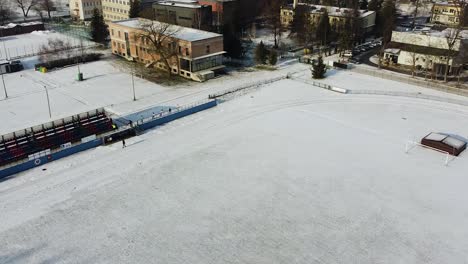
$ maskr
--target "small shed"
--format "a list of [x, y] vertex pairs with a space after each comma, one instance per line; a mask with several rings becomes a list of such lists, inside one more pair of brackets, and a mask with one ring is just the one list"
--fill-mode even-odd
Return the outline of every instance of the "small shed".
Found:
[[421, 140], [421, 144], [426, 146], [440, 150], [449, 153], [450, 155], [457, 156], [466, 149], [467, 142], [455, 136], [441, 133], [430, 133]]

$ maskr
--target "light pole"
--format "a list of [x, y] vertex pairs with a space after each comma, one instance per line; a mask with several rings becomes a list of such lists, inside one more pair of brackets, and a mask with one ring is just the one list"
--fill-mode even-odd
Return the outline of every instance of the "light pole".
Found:
[[44, 85], [44, 88], [46, 92], [48, 107], [49, 112], [49, 116], [50, 118], [52, 117], [51, 114], [51, 109], [49, 96], [47, 87]]
[[4, 90], [5, 95], [5, 99], [8, 99], [8, 96], [5, 83], [4, 78], [4, 74], [2, 70], [1, 76]]
[[[133, 68], [131, 74], [132, 83], [133, 93], [133, 101], [137, 101], [136, 100], [135, 88], [134, 79], [135, 65], [133, 64]], [[134, 63], [136, 62], [132, 62]]]

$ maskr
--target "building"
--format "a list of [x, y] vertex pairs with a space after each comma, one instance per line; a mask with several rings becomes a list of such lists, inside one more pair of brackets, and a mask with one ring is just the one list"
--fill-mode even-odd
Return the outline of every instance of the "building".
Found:
[[102, 0], [102, 6], [103, 16], [105, 21], [123, 20], [129, 18], [129, 13], [131, 4], [131, 0]]
[[199, 29], [206, 30], [212, 30], [212, 10], [210, 5], [201, 5], [195, 0], [188, 0], [184, 1], [180, 0], [170, 0], [168, 1], [161, 1], [153, 3], [153, 11], [155, 20], [165, 22], [170, 24]]
[[212, 12], [212, 18], [213, 26], [217, 27], [229, 24], [235, 23], [237, 17], [237, 13], [239, 6], [239, 0], [198, 0], [199, 4], [203, 5], [207, 5], [211, 6]]
[[70, 11], [70, 15], [73, 20], [78, 20], [82, 21], [91, 19], [93, 15], [94, 11], [94, 9], [98, 9], [102, 13], [102, 9], [101, 0], [70, 0], [69, 3]]
[[171, 28], [165, 32], [171, 32], [171, 37], [167, 38], [163, 46], [169, 48], [174, 55], [170, 60], [170, 69], [168, 69], [165, 63], [161, 61], [161, 56], [152, 52], [152, 45], [143, 39], [141, 36], [146, 34], [145, 28], [150, 24], [161, 25], [160, 22], [139, 18], [110, 22], [109, 26], [112, 50], [113, 54], [123, 57], [129, 60], [134, 60], [141, 63], [145, 63], [147, 67], [152, 66], [165, 70], [169, 70], [173, 73], [192, 80], [201, 81], [214, 77], [215, 73], [224, 69], [223, 60], [223, 55], [225, 52], [223, 48], [223, 36], [219, 34], [190, 28], [171, 25]]
[[403, 32], [393, 31], [391, 41], [388, 45], [384, 53], [384, 58], [387, 63], [404, 65], [409, 66], [414, 66], [418, 68], [430, 70], [434, 75], [444, 75], [448, 58], [449, 72], [450, 75], [457, 75], [466, 63], [466, 54], [468, 31], [462, 31], [459, 38], [456, 40], [452, 49], [452, 56], [450, 56], [450, 51], [447, 42], [447, 35], [453, 30], [449, 28], [442, 31], [425, 30], [421, 32]]
[[461, 11], [459, 6], [458, 6], [452, 2], [435, 2], [432, 8], [431, 21], [431, 22], [437, 24], [442, 24], [450, 26], [455, 26], [459, 24], [459, 16]]
[[[329, 17], [329, 21], [332, 28], [337, 28], [341, 25], [343, 25], [352, 17], [351, 15], [353, 11], [352, 9], [329, 6], [317, 5], [301, 3], [297, 3], [297, 0], [292, 4], [281, 7], [280, 11], [281, 13], [281, 22], [283, 26], [290, 26], [293, 21], [295, 10], [300, 6], [306, 6], [310, 11], [310, 20], [312, 24], [319, 24], [320, 16], [325, 12], [327, 12]], [[375, 25], [376, 14], [375, 11], [362, 10], [358, 10], [359, 14], [359, 20], [361, 28], [364, 33], [371, 32]]]
[[467, 143], [464, 141], [466, 140], [455, 135], [451, 135], [442, 133], [430, 133], [421, 140], [421, 144], [428, 147], [447, 153], [454, 156], [459, 156], [466, 148]]

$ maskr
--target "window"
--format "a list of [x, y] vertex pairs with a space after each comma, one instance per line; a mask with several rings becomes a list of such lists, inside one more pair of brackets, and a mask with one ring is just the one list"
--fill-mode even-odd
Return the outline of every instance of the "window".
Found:
[[114, 36], [114, 29], [111, 29], [111, 35]]
[[120, 39], [121, 35], [120, 31], [118, 31], [118, 32], [118, 36]]
[[181, 54], [182, 54], [182, 48], [180, 45], [178, 48], [178, 53]]
[[210, 45], [207, 45], [206, 48], [206, 53], [210, 53]]
[[185, 55], [188, 56], [190, 55], [189, 48], [185, 48]]

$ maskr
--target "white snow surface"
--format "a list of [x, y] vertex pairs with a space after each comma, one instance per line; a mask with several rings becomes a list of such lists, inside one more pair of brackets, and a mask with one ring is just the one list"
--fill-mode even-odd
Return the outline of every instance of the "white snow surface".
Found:
[[[287, 80], [277, 82], [203, 112], [176, 121], [129, 140], [125, 149], [118, 144], [102, 147], [47, 164], [0, 183], [0, 236], [1, 246], [0, 263], [319, 263], [464, 263], [468, 258], [468, 231], [467, 154], [463, 153], [445, 167], [443, 154], [423, 148], [414, 148], [407, 155], [403, 149], [407, 138], [425, 136], [431, 131], [444, 131], [465, 136], [468, 130], [468, 107], [411, 98], [364, 95], [342, 95], [314, 87], [299, 80]], [[337, 71], [324, 80], [340, 85], [340, 76], [351, 86], [389, 88], [398, 83], [379, 79], [366, 83], [367, 76]], [[92, 89], [105, 89], [98, 86], [88, 87], [84, 84], [62, 92], [81, 90], [80, 95], [85, 96]], [[221, 78], [198, 88], [222, 84]], [[398, 89], [418, 89], [400, 82]], [[62, 104], [80, 105], [70, 100]], [[117, 93], [119, 80], [115, 82]]]

